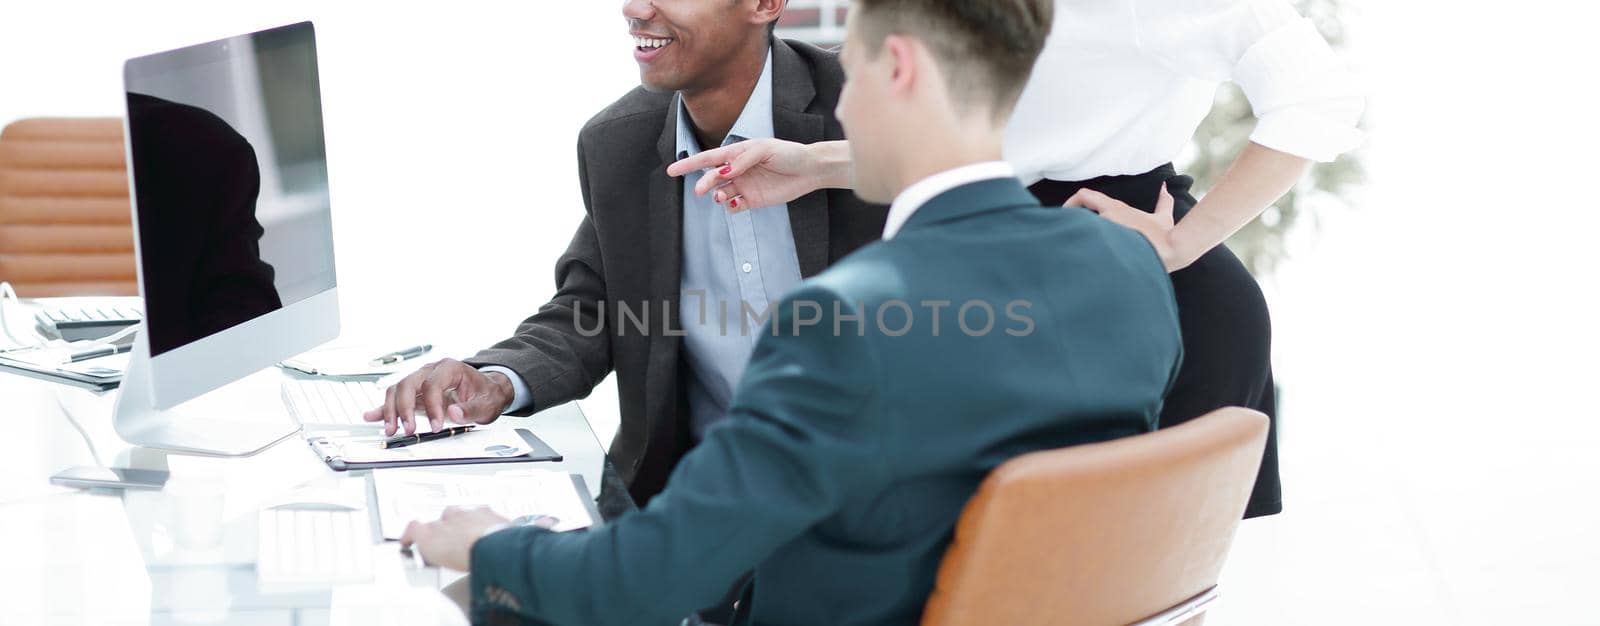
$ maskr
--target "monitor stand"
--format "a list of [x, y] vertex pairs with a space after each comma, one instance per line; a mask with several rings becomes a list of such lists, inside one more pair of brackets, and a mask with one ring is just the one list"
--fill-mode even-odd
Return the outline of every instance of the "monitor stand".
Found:
[[298, 424], [253, 422], [226, 420], [184, 414], [183, 406], [164, 410], [156, 408], [150, 378], [151, 364], [146, 337], [140, 335], [134, 342], [128, 365], [121, 381], [113, 415], [114, 430], [127, 443], [146, 448], [187, 455], [226, 457], [242, 457], [254, 455], [297, 434], [301, 429]]

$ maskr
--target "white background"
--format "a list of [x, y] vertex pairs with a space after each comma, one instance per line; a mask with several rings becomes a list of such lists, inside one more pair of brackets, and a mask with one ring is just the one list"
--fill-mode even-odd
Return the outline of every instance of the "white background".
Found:
[[[1597, 104], [1593, 95], [1593, 10], [1575, 2], [1452, 3], [1354, 1], [1350, 60], [1371, 85], [1366, 163], [1371, 177], [1353, 209], [1324, 214], [1321, 227], [1297, 233], [1294, 258], [1266, 283], [1274, 309], [1277, 367], [1283, 393], [1282, 451], [1288, 511], [1243, 525], [1224, 579], [1224, 603], [1212, 624], [1450, 623], [1600, 623], [1588, 597], [1600, 586], [1600, 413], [1594, 397], [1600, 339], [1593, 261], [1600, 224], [1592, 189]], [[342, 301], [347, 330], [361, 337], [427, 337], [436, 332], [482, 344], [502, 337], [552, 293], [552, 266], [582, 214], [574, 166], [575, 135], [584, 120], [637, 82], [619, 2], [456, 2], [404, 9], [397, 3], [268, 2], [142, 2], [8, 3], [0, 10], [0, 122], [34, 115], [120, 115], [120, 62], [127, 57], [308, 18], [317, 21]], [[608, 382], [584, 406], [604, 439], [616, 428], [615, 390]]]

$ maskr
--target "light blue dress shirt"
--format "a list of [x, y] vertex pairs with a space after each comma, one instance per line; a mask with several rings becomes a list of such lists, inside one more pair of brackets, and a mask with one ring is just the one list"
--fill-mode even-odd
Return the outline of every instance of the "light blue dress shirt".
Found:
[[[702, 174], [696, 171], [683, 177], [683, 253], [680, 309], [687, 359], [690, 366], [689, 392], [691, 431], [697, 441], [709, 426], [725, 417], [735, 386], [750, 356], [770, 306], [802, 281], [786, 203], [731, 213], [707, 196], [696, 196], [693, 191]], [[723, 146], [747, 139], [773, 138], [772, 62], [770, 49], [764, 70]], [[677, 157], [681, 159], [702, 152], [680, 97], [674, 100], [677, 111]], [[533, 401], [526, 382], [508, 368], [487, 365], [482, 371], [504, 373], [511, 381], [516, 394], [507, 412], [529, 407]]]
[[[786, 203], [731, 213], [711, 199], [711, 194], [696, 196], [693, 191], [702, 174], [698, 172], [683, 177], [683, 252], [680, 315], [690, 373], [689, 399], [692, 435], [698, 440], [709, 426], [725, 417], [734, 389], [751, 354], [770, 304], [778, 302], [802, 280]], [[771, 53], [746, 105], [722, 146], [749, 139], [774, 137]], [[681, 159], [702, 152], [680, 97], [675, 101], [678, 109], [677, 156]]]

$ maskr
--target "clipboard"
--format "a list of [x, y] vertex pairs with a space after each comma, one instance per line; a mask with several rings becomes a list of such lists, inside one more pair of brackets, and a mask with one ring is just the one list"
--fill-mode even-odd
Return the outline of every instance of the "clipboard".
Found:
[[0, 373], [10, 373], [54, 383], [64, 384], [96, 392], [104, 392], [116, 389], [120, 386], [120, 376], [110, 377], [98, 377], [56, 368], [47, 368], [23, 361], [0, 357]]
[[308, 437], [307, 443], [314, 453], [335, 471], [393, 468], [500, 463], [535, 462], [547, 461], [558, 462], [564, 460], [563, 456], [527, 429], [513, 429], [528, 448], [528, 453], [514, 456], [400, 460], [386, 461], [346, 461], [342, 455], [341, 438], [322, 436]]
[[591, 496], [585, 480], [580, 474], [573, 472], [568, 472], [574, 487], [577, 491], [592, 522], [590, 528], [596, 528], [605, 524], [606, 520], [602, 516], [598, 508], [597, 498]]
[[[576, 473], [558, 470], [518, 470], [509, 468], [493, 474], [462, 474], [422, 469], [372, 474], [370, 481], [376, 524], [373, 534], [387, 540], [398, 540], [407, 522], [436, 520], [445, 506], [486, 506], [506, 517], [549, 515], [557, 517], [557, 525], [549, 530], [560, 532], [598, 527], [604, 522], [582, 476]], [[465, 495], [467, 502], [456, 501]]]

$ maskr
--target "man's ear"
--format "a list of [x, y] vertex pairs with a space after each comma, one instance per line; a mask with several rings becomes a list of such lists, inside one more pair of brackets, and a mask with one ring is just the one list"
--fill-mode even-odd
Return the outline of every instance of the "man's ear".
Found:
[[890, 66], [890, 89], [893, 94], [910, 97], [920, 78], [922, 67], [919, 67], [917, 54], [918, 44], [910, 38], [896, 34], [892, 34], [885, 37], [880, 54], [886, 55]]
[[751, 17], [752, 21], [766, 25], [777, 21], [786, 7], [787, 0], [754, 0], [755, 5]]

